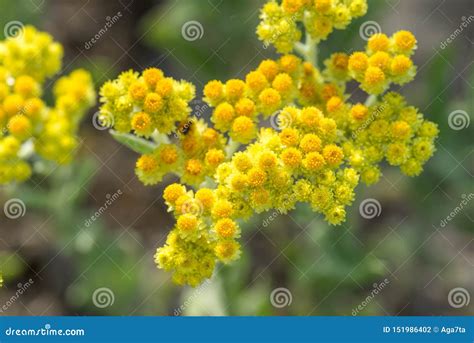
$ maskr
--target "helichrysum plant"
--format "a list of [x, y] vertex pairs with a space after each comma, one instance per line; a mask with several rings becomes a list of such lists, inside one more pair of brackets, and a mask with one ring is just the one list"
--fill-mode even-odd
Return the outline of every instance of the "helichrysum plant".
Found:
[[[62, 46], [53, 40], [49, 34], [37, 31], [33, 26], [25, 26], [14, 35], [0, 42], [0, 184], [20, 183], [30, 178], [36, 166], [45, 161], [49, 161], [58, 164], [64, 164], [70, 161], [78, 144], [77, 132], [80, 121], [85, 113], [95, 102], [95, 93], [90, 74], [83, 70], [76, 70], [52, 83], [48, 79], [60, 71], [63, 54]], [[54, 97], [54, 103], [48, 105], [41, 95], [51, 86]]]
[[[77, 131], [81, 119], [88, 109], [95, 103], [96, 95], [90, 74], [83, 70], [76, 70], [52, 83], [46, 80], [60, 71], [63, 54], [62, 46], [53, 40], [49, 34], [37, 31], [33, 26], [26, 26], [11, 36], [0, 42], [0, 185], [14, 185], [25, 181], [31, 177], [35, 169], [44, 170], [44, 163], [63, 164], [69, 163], [78, 144]], [[49, 105], [42, 98], [43, 94], [51, 85], [55, 103]], [[0, 272], [0, 287], [4, 281]]]
[[[155, 257], [158, 267], [172, 272], [175, 283], [195, 286], [211, 276], [218, 262], [228, 264], [240, 256], [240, 223], [254, 214], [273, 209], [286, 213], [294, 208], [297, 203], [308, 203], [314, 211], [322, 214], [328, 223], [339, 226], [346, 218], [346, 209], [354, 200], [354, 190], [360, 181], [369, 185], [377, 182], [381, 175], [380, 164], [385, 161], [409, 176], [418, 176], [435, 149], [434, 141], [438, 133], [437, 125], [426, 120], [417, 108], [408, 105], [402, 95], [388, 91], [392, 84], [401, 85], [414, 79], [416, 69], [411, 58], [417, 43], [413, 33], [399, 30], [390, 36], [380, 33], [371, 36], [364, 51], [350, 53], [337, 52], [321, 63], [317, 57], [317, 47], [335, 30], [346, 28], [352, 20], [365, 14], [367, 10], [366, 0], [285, 0], [268, 2], [262, 7], [257, 34], [265, 45], [273, 45], [281, 55], [277, 60], [265, 60], [242, 79], [210, 80], [203, 89], [203, 99], [212, 109], [210, 124], [191, 115], [190, 102], [195, 96], [195, 87], [188, 82], [175, 80], [154, 67], [140, 72], [128, 71], [103, 85], [101, 91], [101, 119], [104, 125], [109, 125], [113, 136], [140, 154], [136, 163], [136, 175], [146, 185], [158, 184], [167, 173], [177, 175], [181, 181], [165, 187], [163, 198], [177, 220], [164, 246], [158, 248]], [[352, 103], [345, 85], [354, 79], [367, 94], [366, 103]], [[267, 118], [273, 124], [264, 128], [262, 122]]]

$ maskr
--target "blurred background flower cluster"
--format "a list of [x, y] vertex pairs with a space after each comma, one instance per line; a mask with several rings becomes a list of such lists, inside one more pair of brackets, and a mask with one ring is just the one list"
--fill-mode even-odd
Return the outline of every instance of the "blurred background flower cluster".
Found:
[[[97, 121], [97, 108], [92, 109], [80, 127], [81, 148], [73, 163], [68, 167], [46, 171], [20, 186], [3, 186], [0, 190], [0, 267], [3, 272], [4, 286], [0, 291], [0, 315], [462, 315], [474, 313], [474, 220], [473, 182], [474, 164], [471, 117], [474, 112], [474, 4], [469, 0], [387, 0], [381, 1], [369, 0], [369, 14], [353, 21], [347, 30], [334, 32], [321, 46], [320, 62], [335, 50], [350, 53], [366, 45], [364, 29], [368, 24], [390, 35], [400, 28], [412, 31], [418, 39], [418, 49], [414, 57], [418, 72], [415, 81], [403, 87], [402, 94], [430, 120], [438, 123], [440, 130], [436, 153], [419, 177], [412, 179], [389, 167], [385, 167], [383, 179], [375, 187], [358, 186], [357, 197], [345, 224], [338, 228], [331, 227], [304, 205], [289, 213], [267, 212], [254, 217], [243, 227], [243, 257], [232, 266], [220, 267], [212, 279], [196, 288], [174, 286], [167, 273], [156, 269], [153, 260], [156, 246], [161, 246], [174, 222], [162, 200], [163, 187], [177, 180], [170, 178], [160, 186], [144, 187], [134, 174], [136, 154], [113, 140]], [[88, 0], [0, 0], [0, 36], [8, 35], [8, 25], [34, 25], [50, 34], [65, 47], [62, 75], [78, 67], [91, 71], [96, 88], [129, 67], [139, 71], [155, 65], [176, 79], [186, 79], [201, 89], [209, 80], [241, 77], [257, 66], [263, 59], [276, 57], [275, 50], [259, 42], [255, 33], [262, 1], [248, 0], [126, 0], [110, 1]], [[193, 103], [193, 112], [206, 119], [210, 111], [200, 100]], [[12, 199], [21, 199], [19, 213], [9, 216], [6, 204]], [[363, 207], [369, 201], [376, 207], [367, 213]], [[354, 83], [354, 98], [362, 97]]]

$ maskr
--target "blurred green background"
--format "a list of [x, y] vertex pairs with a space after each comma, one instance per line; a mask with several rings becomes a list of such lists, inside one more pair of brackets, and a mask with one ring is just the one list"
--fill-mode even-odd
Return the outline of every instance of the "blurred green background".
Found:
[[[0, 188], [0, 204], [15, 196], [26, 203], [26, 216], [16, 220], [8, 219], [0, 212], [0, 265], [6, 282], [0, 292], [0, 307], [8, 303], [17, 290], [31, 278], [34, 285], [11, 304], [0, 315], [453, 315], [474, 314], [474, 300], [460, 307], [449, 305], [449, 291], [460, 287], [467, 296], [474, 296], [474, 203], [468, 203], [444, 228], [440, 223], [463, 201], [463, 195], [473, 194], [473, 124], [461, 130], [453, 130], [448, 124], [448, 115], [457, 109], [473, 115], [474, 57], [474, 29], [466, 29], [443, 50], [440, 46], [461, 24], [466, 13], [474, 13], [474, 4], [469, 0], [393, 0], [381, 1], [369, 0], [369, 13], [351, 24], [348, 30], [335, 32], [321, 47], [322, 59], [332, 52], [362, 49], [365, 43], [359, 36], [359, 26], [367, 20], [375, 20], [388, 35], [402, 28], [411, 30], [418, 37], [418, 50], [414, 60], [419, 70], [416, 80], [401, 91], [428, 118], [438, 124], [441, 131], [436, 153], [421, 176], [411, 180], [388, 166], [380, 183], [372, 187], [358, 186], [356, 200], [344, 225], [337, 228], [330, 227], [304, 205], [287, 215], [270, 212], [254, 217], [243, 229], [243, 257], [232, 266], [220, 267], [212, 280], [195, 289], [178, 287], [172, 284], [167, 273], [156, 269], [152, 259], [155, 249], [162, 245], [173, 223], [161, 199], [163, 187], [144, 187], [134, 175], [135, 154], [92, 125], [93, 108], [81, 127], [82, 148], [73, 165], [47, 175], [38, 175], [24, 186]], [[254, 34], [262, 1], [248, 0], [172, 0], [168, 1], [134, 0], [105, 1], [95, 0], [0, 0], [0, 28], [14, 20], [34, 25], [51, 33], [65, 48], [64, 72], [81, 66], [90, 70], [98, 87], [106, 80], [129, 68], [140, 70], [155, 65], [174, 77], [188, 79], [200, 89], [208, 80], [241, 77], [257, 66], [262, 59], [276, 55], [272, 48], [266, 49]], [[360, 217], [359, 203], [368, 198], [377, 198], [382, 208], [380, 216], [370, 220]], [[182, 25], [193, 19], [203, 26], [203, 37], [194, 41], [186, 41], [181, 34]], [[119, 11], [122, 17], [89, 50], [84, 45]], [[88, 225], [87, 220], [119, 189], [122, 194], [99, 218]], [[105, 288], [104, 303], [93, 303], [94, 295]], [[283, 287], [282, 306], [270, 300]]]

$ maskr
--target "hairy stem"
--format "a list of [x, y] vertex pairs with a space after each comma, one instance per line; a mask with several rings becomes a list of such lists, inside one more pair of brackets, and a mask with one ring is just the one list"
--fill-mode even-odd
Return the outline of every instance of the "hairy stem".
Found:
[[228, 143], [225, 150], [227, 158], [229, 158], [229, 160], [238, 149], [240, 147], [240, 143], [237, 142], [232, 140], [233, 139], [229, 138]]
[[159, 145], [152, 142], [143, 138], [138, 137], [133, 135], [129, 133], [121, 133], [114, 130], [108, 130], [114, 139], [128, 147], [134, 151], [141, 154], [149, 154], [153, 152]]
[[294, 48], [295, 51], [303, 57], [305, 61], [309, 62], [316, 67], [317, 67], [318, 61], [318, 51], [316, 42], [313, 40], [309, 34], [306, 35], [305, 43], [299, 42], [295, 43]]
[[365, 102], [365, 106], [369, 107], [370, 106], [374, 104], [377, 100], [377, 95], [371, 95], [369, 96], [368, 96]]

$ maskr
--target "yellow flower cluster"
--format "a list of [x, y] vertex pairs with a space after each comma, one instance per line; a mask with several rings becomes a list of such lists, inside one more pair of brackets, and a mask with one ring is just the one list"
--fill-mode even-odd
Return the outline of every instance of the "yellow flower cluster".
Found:
[[391, 83], [402, 85], [412, 80], [416, 73], [416, 69], [410, 57], [416, 48], [417, 40], [411, 32], [402, 30], [395, 33], [390, 38], [382, 33], [378, 33], [371, 36], [368, 41], [365, 52], [357, 51], [348, 56], [342, 53], [335, 54], [326, 62], [327, 72], [333, 79], [340, 81], [346, 81], [350, 78], [357, 80], [363, 90], [370, 94], [379, 94], [387, 90]]
[[342, 167], [344, 156], [343, 149], [334, 142], [336, 135], [336, 127], [333, 120], [324, 117], [318, 109], [309, 107], [300, 110], [294, 107], [287, 107], [282, 111], [282, 115], [291, 114], [295, 119], [295, 123], [279, 132], [269, 128], [261, 129], [257, 142], [247, 147], [246, 151], [235, 153], [231, 162], [223, 163], [218, 169], [216, 175], [218, 198], [224, 198], [232, 204], [239, 218], [246, 218], [255, 213], [259, 213], [273, 208], [284, 214], [294, 208], [297, 202], [309, 202], [314, 210], [323, 213], [328, 222], [335, 225], [340, 224], [345, 218], [345, 206], [351, 203], [354, 197], [353, 189], [358, 184], [358, 175], [354, 169]]
[[0, 184], [25, 181], [31, 176], [33, 156], [35, 153], [46, 160], [58, 163], [67, 163], [77, 145], [76, 133], [78, 129], [79, 121], [84, 114], [95, 102], [95, 94], [90, 74], [83, 70], [77, 70], [55, 82], [53, 88], [55, 103], [51, 108], [42, 100], [44, 80], [57, 72], [61, 67], [62, 49], [58, 43], [52, 41], [51, 36], [27, 25], [16, 37], [11, 37], [0, 43]]
[[226, 133], [236, 142], [247, 144], [257, 136], [258, 117], [261, 113], [264, 118], [292, 102], [297, 92], [298, 80], [302, 72], [302, 64], [300, 59], [293, 55], [284, 55], [277, 61], [267, 59], [262, 61], [257, 69], [247, 74], [244, 80], [234, 79], [228, 80], [225, 84], [216, 80], [210, 81], [204, 88], [204, 99], [207, 103], [215, 108], [212, 113], [211, 120], [219, 131]]
[[284, 0], [280, 2], [274, 1], [267, 2], [262, 8], [260, 17], [261, 21], [257, 29], [257, 34], [259, 38], [266, 45], [273, 44], [279, 53], [287, 53], [293, 50], [296, 43], [300, 41], [302, 33], [299, 27], [300, 24], [304, 27], [306, 32], [314, 42], [325, 40], [334, 29], [345, 29], [353, 19], [364, 15], [367, 11], [367, 0]]
[[155, 131], [166, 135], [177, 130], [177, 123], [186, 119], [191, 110], [187, 103], [194, 98], [195, 90], [193, 85], [184, 81], [178, 81], [164, 75], [159, 68], [148, 68], [141, 74], [130, 70], [119, 75], [117, 79], [105, 83], [100, 90], [102, 105], [100, 111], [100, 118], [103, 125], [113, 128], [119, 132], [126, 133], [133, 131], [137, 136], [150, 137]]
[[234, 219], [236, 215], [232, 203], [225, 199], [216, 196], [216, 191], [208, 188], [201, 188], [196, 193], [186, 190], [185, 186], [178, 184], [171, 184], [164, 190], [164, 198], [167, 204], [177, 219], [175, 227], [168, 236], [165, 246], [158, 249], [155, 256], [155, 261], [159, 267], [173, 272], [173, 280], [180, 285], [187, 284], [194, 286], [199, 285], [203, 279], [211, 277], [217, 261], [229, 263], [239, 257], [240, 251], [240, 245], [236, 240], [240, 235], [240, 227]]
[[[145, 185], [152, 185], [161, 181], [166, 174], [171, 173], [178, 175], [183, 183], [198, 186], [207, 176], [212, 177], [218, 165], [227, 158], [225, 151], [226, 139], [215, 129], [211, 128], [201, 119], [190, 116], [191, 110], [189, 103], [194, 97], [195, 93], [194, 86], [188, 82], [175, 80], [165, 76], [159, 68], [148, 68], [141, 75], [131, 70], [120, 74], [117, 79], [105, 83], [102, 87], [100, 92], [102, 105], [100, 111], [100, 119], [103, 125], [111, 127], [120, 134], [126, 134], [135, 142], [139, 140], [150, 147], [145, 151], [138, 149], [141, 154], [136, 163], [136, 174]], [[172, 132], [174, 137], [169, 137]]]
[[348, 163], [361, 173], [362, 180], [369, 185], [377, 182], [381, 174], [379, 164], [384, 158], [391, 166], [400, 166], [401, 171], [408, 176], [416, 176], [421, 173], [423, 165], [433, 154], [435, 150], [434, 141], [438, 134], [437, 124], [424, 119], [415, 107], [407, 105], [405, 100], [400, 94], [392, 92], [387, 94], [373, 105], [367, 107], [361, 104], [352, 105], [346, 115], [346, 128], [345, 137], [349, 137], [343, 145], [345, 153], [348, 157]]
[[58, 42], [54, 42], [52, 36], [45, 32], [39, 32], [32, 26], [25, 26], [14, 36], [8, 38], [0, 43], [0, 63], [9, 73], [13, 77], [27, 75], [34, 79], [40, 83], [46, 78], [50, 77], [59, 72], [63, 55], [63, 51], [62, 47]]
[[204, 181], [206, 177], [212, 177], [216, 169], [227, 157], [225, 151], [225, 140], [223, 136], [213, 128], [209, 128], [205, 122], [201, 119], [191, 119], [178, 126], [177, 142], [171, 143], [167, 137], [161, 138], [164, 142], [151, 152], [143, 155], [137, 160], [136, 167], [136, 173], [139, 178], [144, 184], [151, 185], [160, 182], [165, 175], [169, 173], [173, 173], [181, 177], [181, 182], [192, 185], [197, 186]]
[[345, 85], [327, 76], [326, 73], [321, 74], [320, 70], [310, 63], [308, 62], [303, 63], [304, 68], [304, 72], [300, 81], [299, 79], [298, 95], [297, 99], [300, 104], [304, 106], [316, 106], [324, 110], [326, 102], [332, 97], [335, 96], [343, 97], [344, 93]]
[[268, 128], [260, 131], [257, 141], [242, 152], [235, 153], [231, 161], [219, 165], [215, 176], [217, 184], [216, 189], [201, 188], [195, 193], [186, 190], [185, 185], [173, 184], [167, 187], [164, 192], [164, 199], [176, 218], [176, 226], [170, 233], [164, 247], [158, 248], [155, 258], [159, 267], [173, 272], [173, 279], [179, 284], [188, 284], [195, 286], [211, 276], [217, 261], [228, 263], [240, 256], [240, 245], [236, 240], [240, 235], [240, 228], [235, 219], [245, 219], [256, 213], [274, 208], [283, 213], [293, 209], [297, 202], [309, 202], [313, 209], [324, 214], [327, 221], [336, 225], [344, 221], [346, 214], [345, 209], [354, 199], [354, 189], [358, 182], [359, 176], [353, 168], [341, 168], [344, 158], [343, 149], [334, 143], [336, 136], [335, 121], [324, 117], [317, 108], [305, 108], [301, 110], [294, 107], [288, 107], [283, 110], [284, 115], [291, 115], [295, 121], [294, 126], [283, 129], [280, 133]]
[[[416, 70], [410, 57], [416, 47], [416, 38], [409, 31], [399, 31], [390, 38], [383, 34], [374, 34], [368, 41], [365, 51], [351, 54], [335, 53], [325, 61], [323, 71], [317, 67], [316, 44], [327, 37], [332, 30], [345, 28], [353, 18], [363, 15], [367, 9], [366, 0], [271, 0], [264, 5], [257, 33], [264, 42], [274, 44], [278, 51], [300, 53], [304, 60], [290, 53], [275, 60], [264, 60], [242, 80], [232, 79], [225, 82], [211, 80], [203, 89], [203, 99], [212, 109], [210, 126], [201, 119], [191, 117], [188, 104], [194, 96], [194, 87], [188, 83], [167, 78], [157, 69], [148, 69], [141, 75], [130, 70], [102, 87], [102, 116], [112, 118], [112, 126], [124, 136], [113, 136], [141, 154], [136, 164], [136, 173], [145, 184], [156, 184], [169, 172], [178, 175], [182, 184], [176, 183], [166, 187], [163, 197], [177, 222], [163, 247], [158, 248], [154, 259], [159, 267], [172, 272], [175, 283], [195, 286], [211, 276], [217, 263], [230, 263], [239, 257], [241, 248], [237, 240], [240, 235], [239, 222], [259, 213], [273, 209], [285, 213], [293, 209], [297, 203], [308, 203], [315, 212], [323, 214], [326, 221], [333, 225], [340, 225], [346, 219], [346, 207], [355, 200], [354, 190], [360, 179], [367, 184], [377, 183], [381, 174], [380, 164], [385, 160], [409, 176], [417, 176], [435, 150], [434, 141], [438, 134], [437, 125], [427, 120], [399, 94], [386, 91], [392, 83], [400, 85], [411, 80]], [[355, 79], [369, 96], [364, 103], [350, 103], [345, 84]], [[306, 43], [299, 42], [303, 34], [299, 28], [306, 29]], [[270, 121], [270, 127], [261, 127], [264, 120]], [[154, 100], [147, 104], [149, 96]]]

